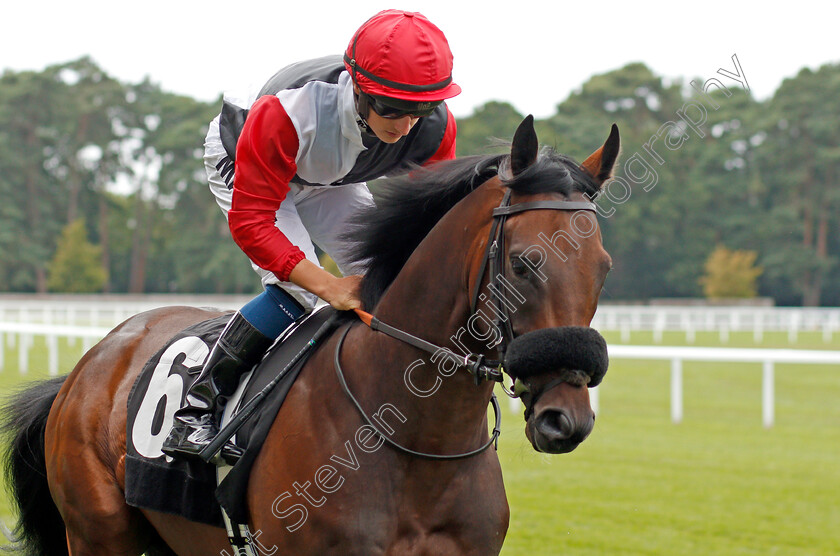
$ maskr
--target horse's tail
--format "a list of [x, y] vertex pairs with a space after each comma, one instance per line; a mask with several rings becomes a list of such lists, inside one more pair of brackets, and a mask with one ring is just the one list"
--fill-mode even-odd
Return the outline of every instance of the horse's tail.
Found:
[[11, 397], [2, 408], [2, 432], [8, 436], [9, 443], [3, 459], [7, 488], [19, 512], [19, 520], [14, 532], [15, 545], [1, 549], [5, 551], [20, 552], [28, 556], [67, 555], [66, 535], [64, 523], [50, 494], [46, 472], [44, 438], [47, 419], [52, 405], [66, 377], [60, 377], [37, 383]]

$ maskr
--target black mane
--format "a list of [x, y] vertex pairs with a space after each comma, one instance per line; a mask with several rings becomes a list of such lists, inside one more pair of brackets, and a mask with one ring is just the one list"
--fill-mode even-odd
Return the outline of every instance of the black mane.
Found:
[[[371, 310], [400, 271], [411, 254], [436, 223], [457, 203], [477, 187], [497, 174], [504, 176], [509, 174], [509, 155], [467, 156], [439, 163], [427, 168], [419, 168], [406, 175], [384, 181], [376, 199], [376, 206], [359, 212], [354, 216], [348, 238], [355, 246], [351, 257], [368, 261], [368, 269], [362, 284], [362, 299], [367, 310]], [[577, 162], [550, 149], [543, 149], [537, 161], [512, 179], [503, 179], [503, 183], [512, 190], [528, 194], [555, 192], [568, 196], [576, 191], [593, 197], [597, 194], [598, 187], [589, 175], [581, 170]]]

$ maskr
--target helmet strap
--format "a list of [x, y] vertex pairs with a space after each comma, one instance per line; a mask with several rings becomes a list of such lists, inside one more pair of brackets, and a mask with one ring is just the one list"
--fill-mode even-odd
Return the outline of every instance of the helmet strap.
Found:
[[354, 87], [358, 88], [359, 93], [354, 93], [357, 115], [357, 124], [363, 132], [371, 133], [367, 118], [370, 110], [369, 103], [369, 98], [362, 91], [357, 82], [356, 73], [356, 65], [355, 58], [356, 46], [358, 38], [358, 33], [353, 37], [352, 56], [352, 60], [350, 64], [352, 69], [351, 79]]
[[361, 92], [359, 94], [354, 93], [357, 115], [356, 119], [358, 125], [363, 132], [371, 133], [370, 127], [367, 121], [367, 116], [370, 110], [369, 98], [365, 93]]

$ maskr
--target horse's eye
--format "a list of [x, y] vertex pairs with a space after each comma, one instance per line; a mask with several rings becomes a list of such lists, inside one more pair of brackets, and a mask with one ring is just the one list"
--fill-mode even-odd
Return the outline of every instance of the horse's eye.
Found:
[[511, 269], [516, 276], [523, 277], [527, 275], [529, 269], [527, 265], [523, 262], [519, 256], [512, 256], [510, 261], [511, 265]]

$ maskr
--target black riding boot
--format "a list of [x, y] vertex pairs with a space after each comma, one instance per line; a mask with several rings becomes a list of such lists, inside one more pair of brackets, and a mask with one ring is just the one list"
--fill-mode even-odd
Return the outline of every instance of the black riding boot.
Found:
[[[227, 398], [235, 392], [241, 375], [249, 371], [262, 357], [274, 340], [265, 336], [237, 312], [231, 319], [211, 351], [198, 377], [187, 392], [186, 406], [175, 412], [173, 426], [162, 447], [162, 452], [172, 457], [197, 458], [201, 450], [218, 434], [220, 421]], [[238, 450], [229, 442], [222, 451], [234, 456]]]

